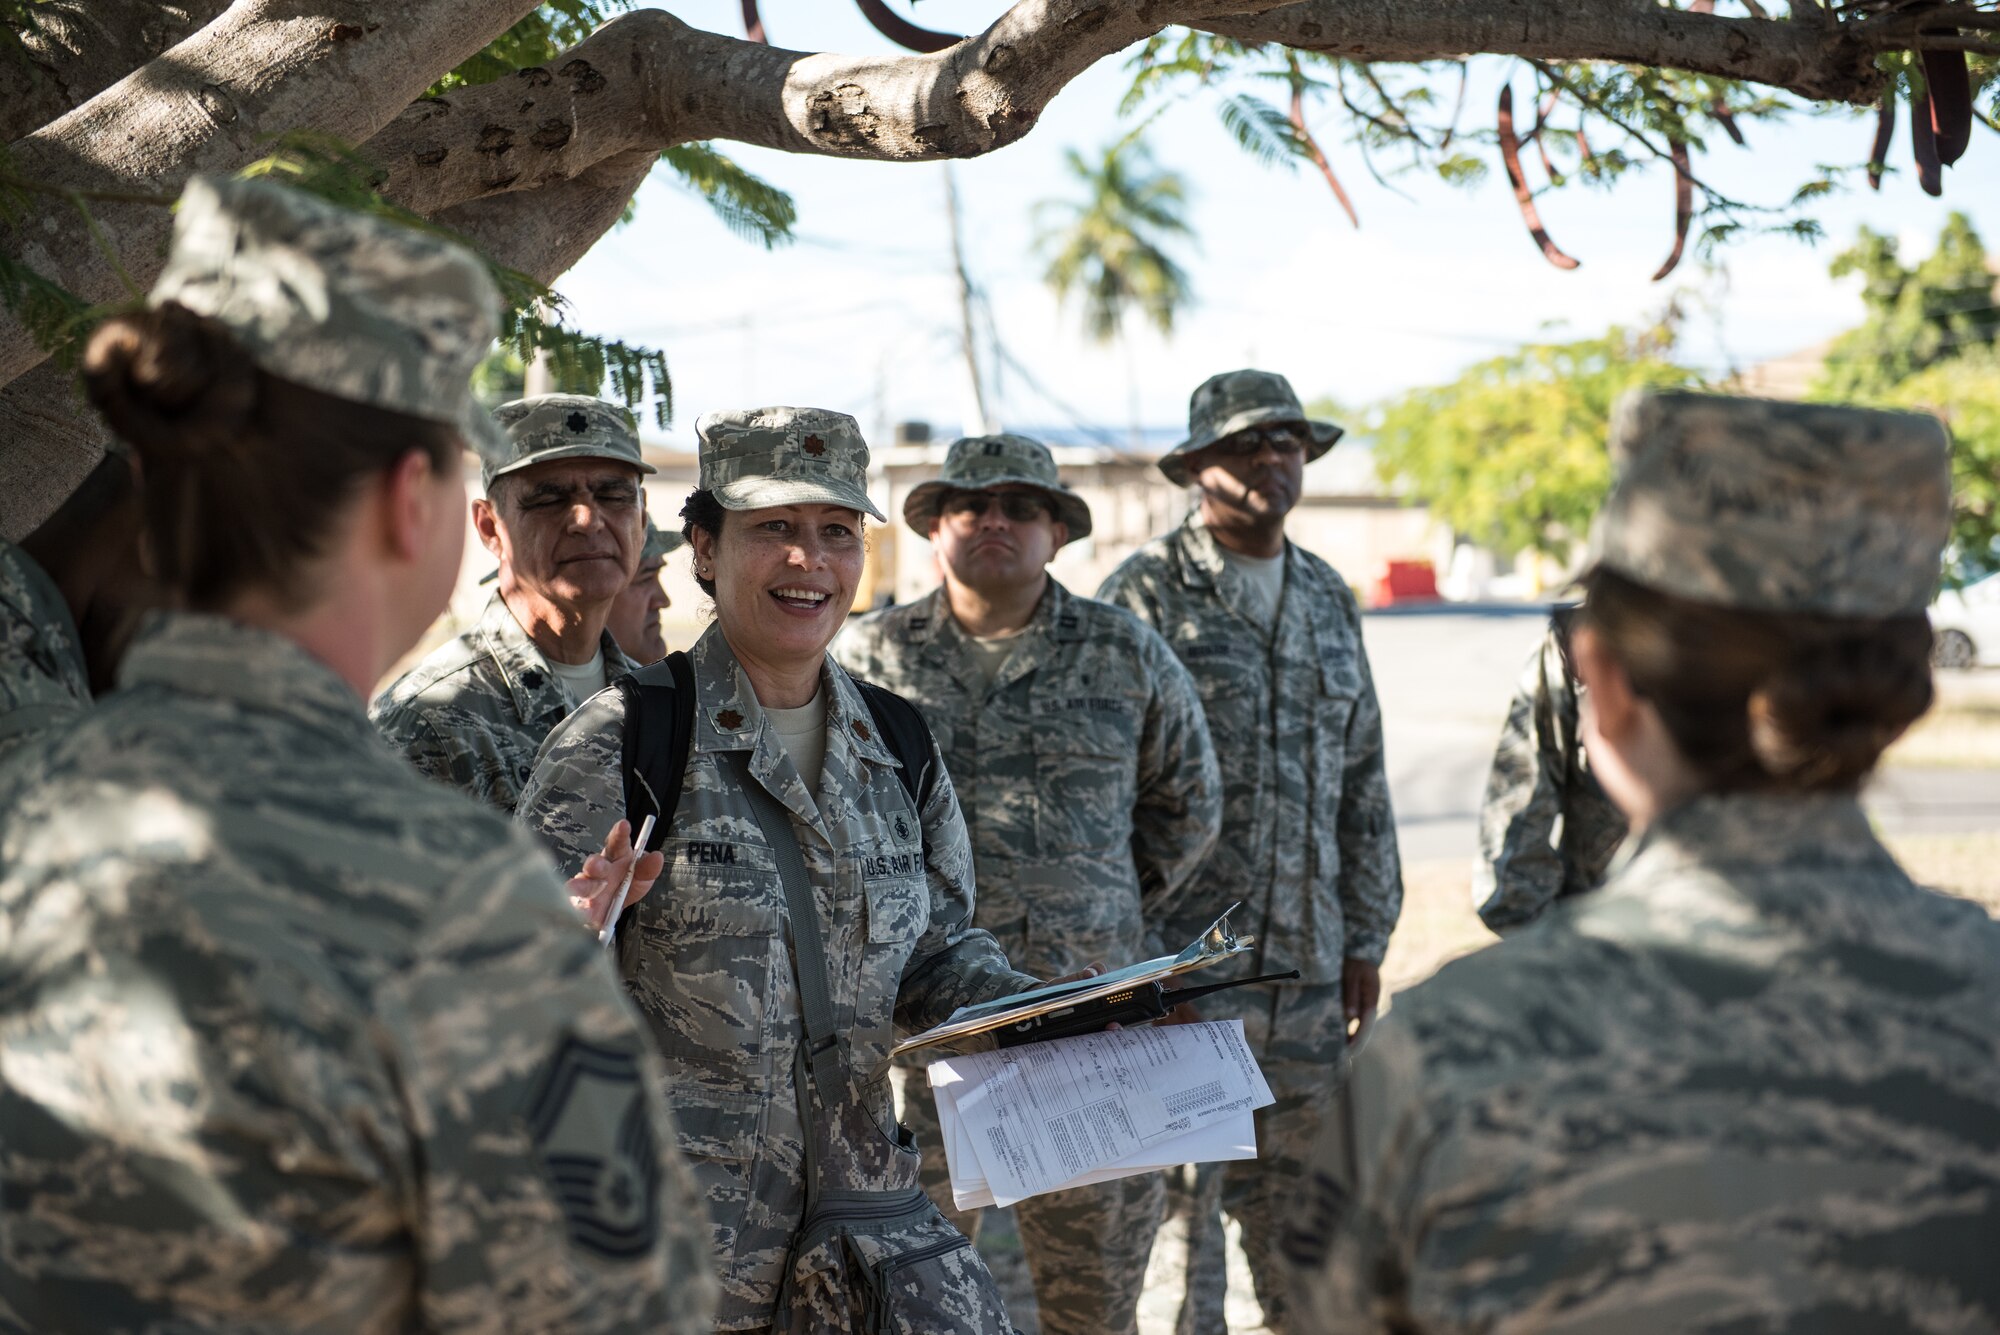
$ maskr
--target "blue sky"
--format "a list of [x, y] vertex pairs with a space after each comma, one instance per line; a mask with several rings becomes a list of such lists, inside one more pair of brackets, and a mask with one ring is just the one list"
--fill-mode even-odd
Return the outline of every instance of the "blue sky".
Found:
[[[1861, 316], [1856, 285], [1829, 280], [1825, 266], [1862, 224], [1901, 237], [1907, 257], [1926, 254], [1948, 211], [1963, 210], [2000, 251], [2000, 136], [1978, 125], [1967, 157], [1946, 173], [1943, 199], [1924, 197], [1906, 169], [1873, 195], [1862, 188], [1835, 196], [1818, 211], [1829, 237], [1818, 249], [1775, 237], [1730, 246], [1712, 272], [1687, 259], [1667, 285], [1648, 281], [1671, 245], [1671, 180], [1663, 167], [1630, 177], [1612, 192], [1557, 191], [1540, 201], [1545, 223], [1582, 267], [1565, 273], [1549, 267], [1525, 234], [1496, 159], [1483, 185], [1464, 191], [1412, 173], [1394, 182], [1408, 197], [1376, 185], [1324, 106], [1314, 120], [1361, 217], [1352, 229], [1315, 173], [1265, 168], [1237, 148], [1218, 121], [1214, 97], [1198, 94], [1167, 113], [1148, 134], [1158, 160], [1190, 180], [1198, 244], [1182, 253], [1197, 295], [1171, 340], [1139, 331], [1128, 349], [1094, 346], [1043, 286], [1034, 246], [1036, 201], [1072, 193], [1061, 164], [1066, 147], [1093, 151], [1125, 130], [1116, 105], [1128, 82], [1121, 55], [1102, 62], [1058, 96], [1022, 143], [955, 168], [971, 269], [990, 298], [998, 334], [1021, 369], [1002, 367], [993, 407], [1006, 425], [1079, 424], [1122, 433], [1134, 414], [1155, 429], [1183, 421], [1188, 390], [1211, 372], [1254, 363], [1287, 373], [1304, 397], [1328, 394], [1353, 405], [1454, 376], [1463, 366], [1534, 338], [1591, 336], [1610, 324], [1649, 322], [1678, 287], [1690, 296], [1682, 355], [1712, 373], [1779, 355], [1835, 334]], [[953, 433], [969, 415], [938, 165], [849, 162], [722, 145], [753, 170], [792, 192], [800, 208], [799, 243], [770, 253], [736, 237], [663, 172], [642, 188], [636, 222], [607, 236], [558, 285], [586, 330], [664, 347], [675, 379], [678, 413], [668, 440], [690, 441], [693, 418], [710, 407], [792, 402], [849, 410], [873, 436], [900, 419], [926, 419]], [[1719, 139], [1695, 170], [1741, 198], [1779, 202], [1819, 164], [1864, 157], [1873, 117], [1746, 127], [1748, 150]], [[848, 0], [761, 0], [775, 44], [805, 50], [886, 51]], [[1002, 11], [1006, 0], [924, 0], [914, 17], [931, 27], [971, 31]], [[674, 12], [695, 25], [740, 33], [737, 0], [680, 0]], [[1505, 62], [1477, 67], [1466, 122], [1488, 121]], [[1899, 134], [1890, 165], [1908, 168], [1907, 138]]]

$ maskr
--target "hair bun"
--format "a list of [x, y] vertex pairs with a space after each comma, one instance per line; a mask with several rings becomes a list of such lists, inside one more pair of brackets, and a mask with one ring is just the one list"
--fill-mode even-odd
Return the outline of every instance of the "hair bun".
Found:
[[[1888, 747], [1931, 705], [1933, 686], [1927, 659], [1929, 627], [1918, 617], [1914, 626], [1877, 623], [1864, 630], [1837, 631], [1795, 650], [1787, 663], [1749, 696], [1749, 741], [1758, 762], [1773, 777], [1804, 788], [1840, 788], [1860, 782]], [[1914, 652], [1900, 641], [1920, 634], [1925, 643]]]
[[227, 447], [240, 439], [256, 406], [258, 383], [256, 368], [223, 324], [170, 302], [158, 308], [111, 318], [94, 333], [84, 354], [83, 377], [89, 397], [115, 433], [146, 458], [193, 457]]

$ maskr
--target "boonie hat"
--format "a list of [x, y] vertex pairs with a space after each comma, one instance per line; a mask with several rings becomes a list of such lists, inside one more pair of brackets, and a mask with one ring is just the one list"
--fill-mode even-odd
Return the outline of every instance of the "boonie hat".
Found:
[[1609, 443], [1618, 480], [1592, 531], [1591, 562], [1662, 592], [1717, 605], [1757, 610], [1875, 618], [1924, 612], [1934, 596], [1951, 517], [1949, 438], [1941, 422], [1927, 415], [1685, 392], [1639, 391], [1625, 396], [1614, 410]]
[[270, 374], [333, 396], [426, 420], [450, 423], [481, 453], [503, 446], [498, 429], [470, 393], [470, 374], [498, 336], [500, 297], [484, 263], [459, 244], [390, 220], [349, 210], [272, 181], [198, 176], [188, 181], [178, 205], [169, 260], [147, 298], [153, 308], [172, 302], [224, 324], [255, 365]]
[[907, 496], [902, 510], [906, 524], [921, 533], [928, 533], [946, 495], [955, 490], [985, 490], [1007, 485], [1024, 485], [1040, 491], [1048, 499], [1056, 518], [1067, 526], [1070, 542], [1089, 535], [1093, 523], [1087, 503], [1062, 482], [1051, 451], [1041, 442], [1013, 433], [961, 438], [949, 447], [940, 477], [918, 484]]
[[645, 461], [630, 413], [624, 407], [589, 396], [570, 394], [547, 394], [505, 403], [493, 412], [493, 419], [504, 432], [504, 447], [494, 452], [482, 451], [482, 483], [489, 488], [494, 479], [533, 465], [571, 458], [601, 458], [630, 464], [645, 475], [658, 471]]
[[695, 424], [699, 442], [699, 488], [712, 492], [724, 509], [739, 511], [784, 505], [827, 504], [855, 510], [883, 523], [887, 521], [867, 495], [868, 450], [854, 417], [824, 409], [775, 406], [755, 409], [721, 410], [704, 414]]
[[1190, 397], [1189, 436], [1158, 461], [1158, 467], [1175, 485], [1188, 486], [1192, 480], [1186, 468], [1186, 457], [1234, 433], [1269, 423], [1295, 422], [1309, 429], [1310, 439], [1305, 455], [1307, 463], [1324, 455], [1345, 432], [1337, 424], [1309, 419], [1286, 377], [1266, 371], [1246, 369], [1210, 376]]

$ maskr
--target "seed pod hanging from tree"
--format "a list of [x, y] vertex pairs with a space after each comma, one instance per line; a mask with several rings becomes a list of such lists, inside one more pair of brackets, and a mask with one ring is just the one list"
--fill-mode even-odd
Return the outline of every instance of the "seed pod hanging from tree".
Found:
[[1528, 230], [1549, 263], [1561, 269], [1578, 268], [1579, 261], [1566, 253], [1554, 243], [1540, 219], [1520, 161], [1519, 142], [1513, 123], [1513, 101], [1511, 85], [1504, 85], [1499, 96], [1497, 125], [1499, 145], [1504, 166], [1514, 190], [1516, 201]]

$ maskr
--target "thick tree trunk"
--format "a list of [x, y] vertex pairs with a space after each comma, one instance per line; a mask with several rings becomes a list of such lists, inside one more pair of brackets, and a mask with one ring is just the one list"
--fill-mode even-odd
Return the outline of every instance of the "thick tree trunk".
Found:
[[228, 8], [229, 0], [178, 0], [177, 4], [150, 0], [46, 0], [34, 10], [36, 26], [22, 35], [28, 65], [6, 70], [7, 93], [0, 105], [0, 142], [11, 142], [75, 108], [195, 31]]
[[[525, 0], [294, 0], [238, 0], [219, 19], [84, 104], [10, 147], [12, 166], [21, 176], [60, 187], [174, 194], [191, 174], [235, 169], [270, 151], [269, 136], [291, 128], [311, 128], [354, 143], [369, 138], [441, 74], [483, 46], [533, 5]], [[47, 197], [39, 201], [10, 236], [19, 255], [41, 272], [88, 299], [107, 302], [123, 295], [117, 273], [65, 201]], [[160, 267], [171, 218], [166, 210], [151, 204], [104, 202], [93, 209], [98, 224], [136, 282], [147, 283]], [[0, 317], [0, 381], [12, 380], [44, 356], [16, 319]]]

